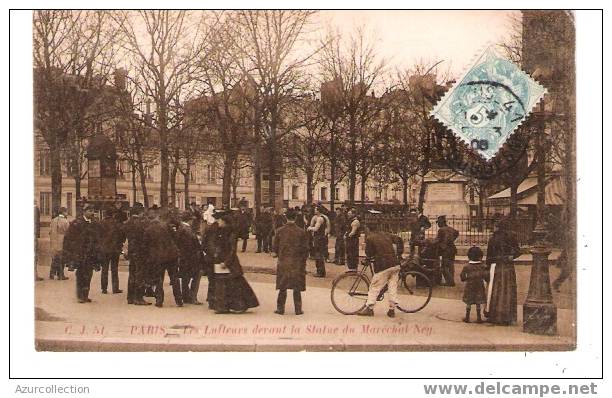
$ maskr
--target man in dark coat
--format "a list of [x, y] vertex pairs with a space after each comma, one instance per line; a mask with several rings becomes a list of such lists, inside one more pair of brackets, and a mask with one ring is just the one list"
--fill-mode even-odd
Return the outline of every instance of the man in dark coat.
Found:
[[276, 279], [276, 288], [279, 292], [277, 300], [277, 308], [275, 313], [280, 314], [284, 314], [288, 288], [293, 291], [294, 306], [296, 315], [303, 315], [301, 296], [301, 292], [306, 290], [305, 276], [306, 272], [306, 261], [308, 257], [308, 252], [307, 233], [301, 228], [296, 225], [295, 221], [298, 216], [297, 212], [293, 210], [289, 210], [286, 215], [287, 219], [287, 224], [277, 230], [273, 244], [273, 249], [274, 255], [278, 257]]
[[123, 205], [122, 202], [117, 200], [114, 205], [113, 212], [112, 210], [113, 215], [113, 219], [114, 218], [117, 220], [119, 224], [123, 224], [128, 218], [126, 213], [123, 209]]
[[425, 230], [431, 228], [431, 223], [427, 217], [421, 213], [417, 213], [417, 209], [411, 209], [408, 216], [408, 224], [410, 232], [410, 239], [409, 254], [411, 258], [414, 254], [414, 249], [418, 246], [420, 251], [419, 243], [425, 239]]
[[128, 251], [126, 257], [129, 261], [128, 274], [127, 300], [128, 304], [143, 305], [150, 305], [151, 303], [145, 301], [143, 298], [145, 290], [146, 276], [146, 265], [147, 251], [144, 240], [144, 232], [147, 225], [147, 220], [143, 217], [144, 208], [141, 203], [135, 203], [131, 211], [130, 219], [124, 224], [123, 229], [128, 242]]
[[203, 260], [202, 247], [197, 236], [192, 230], [190, 225], [191, 215], [185, 212], [182, 217], [182, 221], [178, 226], [175, 235], [175, 241], [179, 251], [179, 263], [178, 280], [184, 303], [201, 305], [197, 298], [202, 271]]
[[144, 237], [147, 254], [146, 262], [150, 268], [152, 281], [155, 285], [155, 295], [156, 301], [155, 305], [158, 307], [163, 307], [164, 297], [163, 283], [166, 272], [168, 273], [175, 300], [177, 306], [182, 307], [183, 301], [180, 288], [177, 280], [178, 274], [178, 261], [179, 253], [173, 238], [173, 234], [177, 226], [168, 220], [160, 220], [159, 216], [154, 213], [154, 216], [149, 223], [144, 232]]
[[73, 221], [70, 225], [66, 233], [63, 244], [63, 251], [66, 261], [70, 264], [70, 268], [76, 268], [76, 292], [78, 303], [87, 303], [92, 301], [89, 298], [90, 285], [94, 269], [99, 270], [101, 261], [100, 226], [93, 220], [94, 212], [93, 205], [84, 205], [83, 214]]
[[347, 231], [347, 217], [345, 205], [342, 205], [336, 215], [334, 224], [335, 238], [336, 236], [335, 245], [335, 254], [334, 263], [338, 265], [345, 265], [345, 243], [344, 236]]
[[267, 253], [270, 251], [270, 244], [269, 237], [273, 227], [273, 221], [272, 216], [269, 209], [263, 209], [260, 213], [255, 222], [256, 226], [257, 249], [256, 253], [260, 253], [262, 250]]
[[395, 317], [395, 308], [397, 304], [397, 290], [399, 279], [400, 263], [403, 252], [403, 241], [400, 237], [384, 232], [376, 231], [376, 224], [372, 224], [368, 229], [365, 241], [365, 253], [367, 258], [371, 260], [374, 274], [371, 281], [365, 308], [358, 313], [358, 315], [367, 316], [374, 316], [373, 308], [381, 291], [386, 284], [388, 286], [389, 308], [386, 316]]
[[190, 204], [189, 212], [191, 216], [192, 220], [191, 223], [191, 227], [194, 233], [198, 233], [200, 230], [202, 219], [202, 213], [200, 209], [197, 205], [195, 201]]
[[439, 228], [437, 233], [436, 242], [438, 249], [438, 253], [442, 258], [442, 275], [444, 279], [444, 286], [455, 286], [454, 276], [455, 272], [454, 266], [454, 262], [457, 251], [454, 241], [459, 237], [459, 232], [453, 228], [447, 225], [446, 216], [443, 215], [438, 217], [437, 224]]
[[103, 258], [101, 280], [101, 289], [103, 294], [107, 294], [108, 280], [108, 273], [110, 267], [111, 274], [112, 294], [123, 293], [119, 286], [119, 278], [118, 271], [119, 257], [122, 251], [125, 234], [122, 228], [121, 218], [115, 218], [117, 213], [113, 211], [109, 211], [101, 222]]
[[242, 240], [242, 252], [246, 252], [247, 244], [249, 237], [249, 233], [251, 222], [251, 216], [247, 211], [245, 207], [241, 207], [239, 212], [235, 215], [236, 225], [237, 238]]

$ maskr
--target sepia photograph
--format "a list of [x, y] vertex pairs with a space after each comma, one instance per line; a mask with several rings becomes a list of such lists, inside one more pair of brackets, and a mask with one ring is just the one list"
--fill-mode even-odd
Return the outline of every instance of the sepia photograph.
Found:
[[577, 348], [576, 219], [576, 28], [573, 10], [368, 11], [328, 10], [36, 10], [31, 12], [33, 95], [33, 196], [34, 212], [33, 262], [35, 350], [50, 351], [573, 351]]

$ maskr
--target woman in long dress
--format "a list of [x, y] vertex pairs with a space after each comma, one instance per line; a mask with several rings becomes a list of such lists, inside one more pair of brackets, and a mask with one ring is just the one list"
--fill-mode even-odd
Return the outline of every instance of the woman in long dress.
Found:
[[209, 297], [209, 307], [217, 313], [244, 312], [250, 308], [258, 307], [259, 303], [255, 294], [243, 275], [243, 271], [236, 253], [236, 233], [233, 227], [230, 215], [225, 212], [216, 212], [213, 216], [217, 221], [217, 227], [212, 229], [210, 239], [212, 239], [209, 246], [212, 250], [214, 281]]
[[491, 282], [492, 286], [489, 293], [487, 309], [485, 315], [491, 323], [502, 325], [508, 325], [515, 324], [517, 320], [517, 292], [516, 275], [513, 260], [520, 255], [520, 249], [516, 238], [510, 230], [510, 226], [508, 220], [501, 220], [496, 225], [495, 230], [488, 243], [486, 262], [487, 265], [494, 269]]

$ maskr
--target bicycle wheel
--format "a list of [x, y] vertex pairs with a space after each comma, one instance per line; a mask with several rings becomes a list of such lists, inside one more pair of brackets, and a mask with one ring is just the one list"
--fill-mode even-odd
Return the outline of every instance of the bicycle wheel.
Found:
[[[432, 287], [429, 278], [421, 272], [417, 271], [408, 271], [402, 275], [398, 288], [397, 296], [398, 300], [397, 306], [402, 312], [411, 313], [417, 312], [424, 308], [430, 301], [432, 293]], [[419, 280], [417, 285], [417, 276]]]
[[365, 307], [368, 294], [368, 291], [370, 282], [363, 274], [355, 272], [348, 272], [339, 276], [334, 280], [331, 291], [331, 300], [332, 304], [337, 311], [346, 315], [351, 315], [355, 314]]

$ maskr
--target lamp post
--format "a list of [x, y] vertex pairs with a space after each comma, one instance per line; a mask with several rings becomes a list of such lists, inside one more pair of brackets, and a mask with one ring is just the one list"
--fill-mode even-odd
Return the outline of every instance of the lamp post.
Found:
[[[550, 279], [548, 257], [551, 253], [546, 238], [546, 231], [544, 219], [545, 215], [545, 197], [546, 175], [545, 163], [546, 151], [544, 144], [546, 121], [552, 115], [545, 110], [544, 97], [539, 104], [539, 109], [533, 114], [537, 128], [536, 137], [537, 182], [538, 186], [537, 197], [537, 218], [535, 228], [533, 232], [534, 242], [531, 252], [533, 260], [528, 295], [523, 307], [523, 332], [545, 335], [557, 335], [557, 308], [553, 301]], [[540, 82], [545, 78], [550, 78], [550, 71], [541, 72]], [[537, 68], [533, 77], [539, 72]]]

